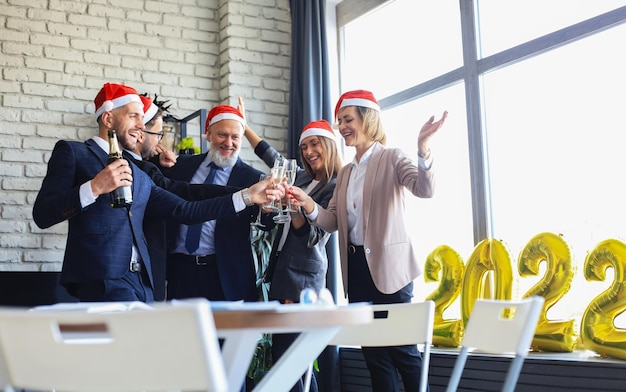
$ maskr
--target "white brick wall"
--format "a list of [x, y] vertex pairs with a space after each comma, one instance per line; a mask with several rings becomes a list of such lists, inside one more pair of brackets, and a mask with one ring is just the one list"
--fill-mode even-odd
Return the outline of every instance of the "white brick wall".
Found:
[[[280, 150], [286, 149], [290, 57], [290, 0], [0, 0], [0, 164], [0, 270], [47, 271], [60, 270], [67, 229], [66, 222], [42, 231], [32, 222], [32, 206], [46, 170], [46, 164], [55, 142], [60, 139], [84, 140], [95, 134], [93, 98], [104, 82], [116, 82], [132, 85], [140, 92], [149, 92], [171, 100], [173, 114], [183, 117], [201, 108], [209, 108], [217, 104], [236, 105], [239, 94], [245, 98], [248, 120], [253, 128]], [[244, 141], [242, 158], [260, 169], [264, 167]], [[197, 132], [197, 125], [191, 124], [188, 129]]]

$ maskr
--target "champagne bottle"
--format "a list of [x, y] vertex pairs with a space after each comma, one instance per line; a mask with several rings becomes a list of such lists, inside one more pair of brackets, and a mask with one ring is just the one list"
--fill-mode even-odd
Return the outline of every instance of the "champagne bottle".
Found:
[[[130, 186], [121, 186], [111, 192], [110, 191], [111, 205], [114, 208], [118, 208], [129, 207], [132, 203], [132, 191]], [[119, 159], [122, 159], [122, 154], [117, 140], [116, 131], [110, 129], [108, 132], [109, 146], [110, 148], [108, 158], [108, 162], [109, 164]]]

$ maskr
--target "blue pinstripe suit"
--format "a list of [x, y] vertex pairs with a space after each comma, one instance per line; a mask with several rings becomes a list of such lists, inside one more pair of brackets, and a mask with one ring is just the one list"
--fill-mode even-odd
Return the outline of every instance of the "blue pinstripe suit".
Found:
[[133, 202], [128, 215], [126, 209], [111, 208], [109, 197], [103, 194], [92, 204], [82, 209], [79, 196], [79, 187], [100, 172], [107, 163], [107, 154], [93, 139], [85, 142], [59, 141], [55, 146], [48, 164], [48, 170], [36, 199], [33, 209], [33, 218], [39, 228], [48, 228], [67, 219], [69, 224], [67, 240], [60, 282], [71, 292], [72, 283], [82, 283], [110, 279], [118, 279], [128, 273], [133, 241], [133, 237], [152, 284], [150, 256], [142, 227], [144, 216], [167, 218], [182, 223], [193, 224], [219, 217], [235, 215], [231, 195], [197, 202], [188, 202], [156, 186], [147, 174], [130, 162], [133, 173]]

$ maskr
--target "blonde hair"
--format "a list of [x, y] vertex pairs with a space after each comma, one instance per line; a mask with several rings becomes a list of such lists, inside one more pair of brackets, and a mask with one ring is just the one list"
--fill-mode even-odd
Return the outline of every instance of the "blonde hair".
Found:
[[373, 140], [379, 142], [383, 145], [387, 144], [386, 143], [386, 134], [383, 127], [381, 118], [380, 111], [374, 109], [358, 106], [357, 107], [357, 112], [361, 117], [363, 125], [364, 134], [369, 137]]

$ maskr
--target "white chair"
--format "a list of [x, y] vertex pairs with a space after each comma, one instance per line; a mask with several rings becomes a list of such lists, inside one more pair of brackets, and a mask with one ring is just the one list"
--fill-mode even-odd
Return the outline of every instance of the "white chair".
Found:
[[0, 309], [0, 347], [6, 364], [8, 381], [16, 389], [93, 392], [161, 391], [185, 390], [219, 392], [227, 391], [226, 378], [209, 302], [205, 300], [194, 300], [175, 304], [159, 304], [149, 309], [144, 305], [138, 309], [124, 310], [121, 303], [85, 305], [83, 309], [49, 307], [39, 310], [31, 310], [11, 308]]
[[374, 319], [372, 323], [356, 326], [342, 327], [328, 345], [377, 346], [393, 346], [414, 344], [423, 346], [420, 392], [425, 392], [428, 384], [428, 376], [430, 356], [430, 350], [432, 342], [435, 304], [432, 300], [423, 302], [377, 305], [373, 305]]
[[485, 353], [514, 356], [507, 372], [502, 391], [507, 392], [513, 392], [524, 362], [528, 352], [533, 338], [544, 301], [544, 297], [534, 296], [517, 301], [477, 299], [475, 302], [467, 324], [461, 344], [461, 350], [454, 367], [448, 385], [447, 392], [452, 392], [457, 390], [465, 365], [469, 351], [475, 349]]

